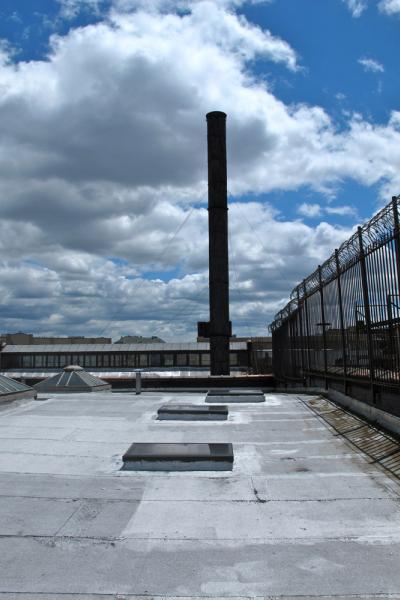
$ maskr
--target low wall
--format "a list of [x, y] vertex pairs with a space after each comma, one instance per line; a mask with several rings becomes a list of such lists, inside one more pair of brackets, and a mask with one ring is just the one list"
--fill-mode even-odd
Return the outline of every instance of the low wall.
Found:
[[[285, 388], [281, 387], [276, 388], [276, 391], [312, 395], [320, 395], [334, 402], [340, 406], [348, 409], [352, 412], [368, 421], [370, 423], [378, 426], [397, 436], [400, 436], [400, 417], [383, 410], [378, 407], [361, 400], [352, 397], [334, 389], [327, 390], [323, 387], [301, 387], [293, 385], [291, 386], [287, 385]], [[400, 404], [400, 397], [397, 397], [398, 404]]]

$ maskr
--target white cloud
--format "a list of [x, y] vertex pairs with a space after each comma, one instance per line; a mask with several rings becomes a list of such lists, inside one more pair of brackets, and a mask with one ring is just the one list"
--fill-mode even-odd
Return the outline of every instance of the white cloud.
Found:
[[[162, 12], [185, 11], [192, 10], [200, 0], [56, 0], [60, 6], [60, 17], [66, 19], [72, 19], [78, 16], [82, 12], [90, 12], [97, 15], [104, 14], [111, 9], [119, 13], [128, 13], [143, 9], [147, 12]], [[244, 4], [262, 4], [272, 2], [275, 0], [219, 0], [215, 3], [222, 9], [239, 7]]]
[[298, 206], [297, 212], [302, 216], [309, 218], [315, 218], [320, 217], [324, 214], [333, 215], [354, 217], [357, 213], [354, 207], [345, 205], [346, 206], [331, 206], [333, 205], [322, 206], [316, 203], [303, 203]]
[[389, 15], [400, 13], [400, 0], [381, 0], [378, 5], [380, 10], [385, 13]]
[[101, 9], [107, 4], [108, 4], [107, 0], [56, 0], [60, 6], [60, 17], [68, 20], [77, 17], [79, 13], [83, 11], [87, 11], [98, 15], [101, 14]]
[[315, 204], [302, 203], [298, 208], [298, 213], [303, 216], [311, 218], [319, 217], [322, 213], [322, 209], [320, 205], [315, 203]]
[[357, 18], [360, 17], [367, 7], [367, 0], [343, 0], [346, 4], [351, 12], [353, 17]]
[[[86, 335], [103, 333], [117, 337], [120, 333], [132, 331], [145, 335], [156, 334], [167, 339], [194, 339], [197, 320], [207, 320], [208, 283], [207, 268], [207, 218], [205, 209], [195, 209], [190, 219], [174, 241], [174, 251], [163, 258], [161, 266], [174, 268], [179, 260], [175, 256], [185, 256], [188, 273], [173, 277], [167, 282], [153, 276], [150, 280], [143, 277], [128, 264], [119, 264], [83, 251], [65, 250], [54, 240], [52, 245], [38, 244], [35, 251], [26, 237], [32, 256], [28, 262], [17, 260], [24, 252], [23, 245], [10, 235], [9, 243], [14, 244], [15, 258], [0, 264], [0, 291], [2, 299], [2, 322], [6, 330], [20, 329], [21, 321], [26, 329], [48, 333], [78, 333], [83, 331]], [[321, 223], [315, 229], [299, 221], [287, 222], [278, 220], [279, 214], [268, 206], [257, 202], [243, 204], [236, 202], [230, 205], [231, 311], [236, 333], [245, 335], [266, 332], [265, 326], [300, 276], [305, 275], [348, 235], [349, 231]], [[141, 235], [147, 239], [147, 265], [151, 267], [151, 260], [160, 255], [166, 244], [160, 237], [160, 214], [148, 219], [145, 232], [141, 232], [143, 221], [130, 231], [132, 236]]]
[[355, 217], [357, 213], [357, 212], [354, 207], [346, 205], [342, 206], [328, 206], [324, 209], [327, 214], [337, 215], [340, 216], [344, 216]]
[[[340, 131], [321, 106], [286, 105], [249, 71], [249, 61], [261, 55], [290, 69], [296, 69], [296, 51], [283, 40], [256, 27], [219, 3], [198, 1], [184, 14], [139, 11], [124, 15], [116, 10], [99, 23], [71, 30], [65, 37], [53, 37], [49, 59], [16, 64], [8, 61], [6, 49], [0, 67], [0, 118], [3, 126], [0, 144], [0, 216], [2, 329], [95, 334], [105, 329], [118, 336], [124, 333], [158, 334], [169, 339], [195, 337], [196, 321], [207, 316], [207, 211], [199, 205], [206, 200], [206, 112], [218, 109], [228, 112], [229, 187], [231, 194], [292, 190], [305, 186], [332, 194], [347, 177], [365, 185], [377, 184], [386, 195], [390, 187], [397, 185], [400, 169], [400, 113], [394, 112], [387, 124], [375, 125], [354, 114]], [[269, 207], [257, 202], [243, 205], [235, 200], [230, 209], [232, 253], [232, 316], [237, 333], [250, 325], [258, 333], [265, 333], [264, 325], [297, 280], [315, 268], [351, 231], [324, 223], [312, 228], [299, 221], [286, 221]], [[45, 294], [31, 299], [25, 281], [31, 281], [34, 290], [42, 277]], [[194, 202], [197, 208], [187, 217]], [[174, 235], [186, 218], [186, 225]]]
[[384, 71], [384, 66], [376, 60], [369, 58], [364, 57], [359, 59], [358, 62], [363, 68], [366, 71], [376, 73], [383, 73]]

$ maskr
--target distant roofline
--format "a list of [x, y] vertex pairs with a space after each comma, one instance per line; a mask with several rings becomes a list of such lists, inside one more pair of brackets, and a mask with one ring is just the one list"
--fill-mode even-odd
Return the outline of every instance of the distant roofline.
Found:
[[[207, 342], [191, 342], [187, 343], [156, 343], [152, 344], [148, 343], [130, 344], [72, 344], [20, 345], [5, 345], [0, 352], [5, 353], [69, 353], [74, 354], [82, 352], [88, 353], [107, 352], [117, 352], [121, 353], [132, 352], [174, 352], [209, 351], [211, 345]], [[230, 350], [234, 351], [247, 350], [247, 342], [242, 342], [230, 341]]]

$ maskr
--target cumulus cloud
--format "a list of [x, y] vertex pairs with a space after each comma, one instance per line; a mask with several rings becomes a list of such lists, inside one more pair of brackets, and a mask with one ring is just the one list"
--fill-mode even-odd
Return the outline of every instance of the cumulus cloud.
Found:
[[298, 208], [298, 213], [303, 216], [311, 218], [319, 217], [322, 213], [322, 207], [318, 204], [316, 203], [312, 204], [306, 203], [302, 203]]
[[322, 206], [317, 203], [303, 203], [297, 207], [297, 211], [299, 215], [309, 218], [319, 218], [324, 214], [331, 215], [344, 216], [355, 217], [357, 213], [354, 207], [346, 205], [342, 206], [331, 206], [333, 205]]
[[367, 7], [367, 1], [365, 0], [343, 0], [343, 2], [345, 2], [349, 9], [352, 14], [352, 16], [356, 18], [360, 17]]
[[379, 73], [383, 73], [384, 71], [384, 67], [381, 63], [374, 59], [364, 57], [359, 59], [358, 62], [363, 68], [364, 70], [368, 72]]
[[328, 206], [324, 209], [327, 214], [342, 216], [356, 217], [357, 213], [356, 209], [351, 206], [345, 205], [343, 206]]
[[60, 6], [60, 17], [66, 19], [73, 19], [78, 16], [79, 12], [86, 11], [100, 15], [102, 10], [109, 4], [108, 0], [56, 0]]
[[[56, 0], [60, 7], [59, 18], [70, 20], [75, 18], [81, 13], [91, 13], [98, 17], [106, 14], [110, 11], [114, 11], [118, 13], [130, 13], [139, 10], [143, 10], [155, 13], [160, 12], [164, 13], [177, 11], [182, 12], [192, 10], [200, 0]], [[227, 9], [234, 9], [245, 4], [262, 4], [272, 2], [275, 0], [218, 0], [217, 4], [220, 8]]]
[[380, 10], [384, 13], [391, 15], [395, 14], [400, 13], [400, 0], [380, 0], [380, 1], [378, 5]]
[[[174, 239], [175, 257], [168, 252], [166, 257], [159, 256], [166, 244], [160, 243], [156, 222], [150, 219], [143, 237], [153, 234], [153, 256], [145, 256], [147, 268], [158, 258], [162, 263], [157, 268], [175, 268], [181, 257], [186, 256], [185, 272], [176, 274], [166, 281], [154, 276], [146, 278], [146, 270], [135, 270], [128, 261], [102, 258], [88, 252], [64, 249], [55, 239], [52, 244], [29, 248], [32, 255], [29, 261], [17, 259], [24, 253], [20, 246], [15, 247], [15, 260], [9, 260], [0, 265], [0, 289], [2, 296], [2, 316], [8, 330], [19, 329], [22, 320], [27, 330], [64, 333], [108, 334], [116, 337], [122, 332], [133, 330], [144, 335], [156, 334], [167, 339], [193, 339], [197, 320], [207, 320], [208, 283], [207, 266], [208, 255], [206, 210], [199, 207]], [[230, 207], [230, 248], [231, 316], [236, 324], [236, 333], [246, 335], [254, 335], [263, 331], [268, 320], [282, 303], [299, 276], [304, 276], [349, 234], [349, 230], [336, 228], [322, 221], [315, 229], [299, 221], [287, 222], [279, 220], [279, 214], [269, 206], [258, 202], [247, 203], [233, 202]], [[139, 225], [133, 235], [141, 233]]]
[[[207, 318], [207, 243], [205, 113], [220, 109], [228, 113], [228, 147], [231, 233], [232, 315], [237, 334], [250, 325], [256, 333], [266, 333], [265, 324], [286, 297], [292, 286], [337, 246], [351, 231], [322, 222], [311, 228], [300, 220], [288, 221], [260, 201], [243, 204], [239, 200], [242, 193], [266, 193], [273, 190], [294, 190], [305, 185], [332, 195], [342, 180], [351, 178], [365, 185], [378, 184], [384, 192], [398, 180], [400, 161], [400, 113], [394, 112], [387, 123], [375, 125], [354, 114], [344, 129], [338, 130], [328, 113], [318, 106], [284, 104], [251, 71], [251, 61], [260, 56], [295, 72], [298, 64], [297, 51], [283, 40], [256, 27], [235, 12], [233, 2], [219, 3], [200, 0], [181, 13], [163, 8], [121, 10], [115, 6], [98, 22], [52, 38], [47, 60], [13, 63], [4, 49], [0, 66], [0, 116], [3, 128], [0, 143], [1, 247], [2, 330], [20, 329], [59, 333], [126, 333], [157, 334], [168, 339], [194, 338], [196, 321]], [[30, 298], [26, 282], [31, 282], [36, 295]], [[39, 280], [43, 280], [43, 295], [37, 294]]]

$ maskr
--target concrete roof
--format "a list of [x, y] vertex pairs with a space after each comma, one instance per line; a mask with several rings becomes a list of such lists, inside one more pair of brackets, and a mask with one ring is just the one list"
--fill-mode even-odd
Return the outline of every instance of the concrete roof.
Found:
[[[166, 403], [203, 403], [205, 394], [129, 394], [102, 392], [98, 394], [61, 395], [41, 401], [24, 401], [0, 410], [0, 598], [11, 600], [80, 600], [166, 598], [190, 598], [237, 599], [253, 597], [293, 598], [400, 598], [400, 537], [399, 482], [355, 450], [307, 408], [301, 396], [267, 394], [264, 404], [231, 406], [228, 422], [156, 422], [157, 408]], [[120, 472], [121, 456], [133, 442], [232, 442], [235, 459], [233, 472], [169, 473]]]
[[[37, 344], [21, 345], [6, 345], [1, 352], [6, 353], [49, 353], [53, 352], [62, 353], [98, 352], [117, 352], [121, 353], [133, 351], [136, 352], [172, 352], [209, 351], [211, 345], [207, 342], [190, 342], [186, 343], [161, 343], [127, 344], [51, 344], [41, 345]], [[230, 341], [230, 350], [246, 350], [247, 346], [246, 342], [236, 342]]]
[[[136, 368], [135, 367], [118, 370], [113, 368], [107, 369], [86, 368], [87, 372], [101, 379], [128, 379], [136, 377], [136, 372], [140, 371], [143, 378], [162, 378], [164, 377], [180, 379], [184, 378], [188, 379], [196, 377], [209, 379], [210, 375], [209, 368], [188, 367], [182, 368], [162, 368], [142, 367]], [[49, 377], [59, 372], [59, 369], [11, 369], [3, 372], [8, 377], [30, 379]], [[250, 385], [252, 376], [247, 374], [247, 370], [243, 367], [231, 367], [230, 377], [247, 377]], [[272, 374], [270, 376], [272, 381]]]

